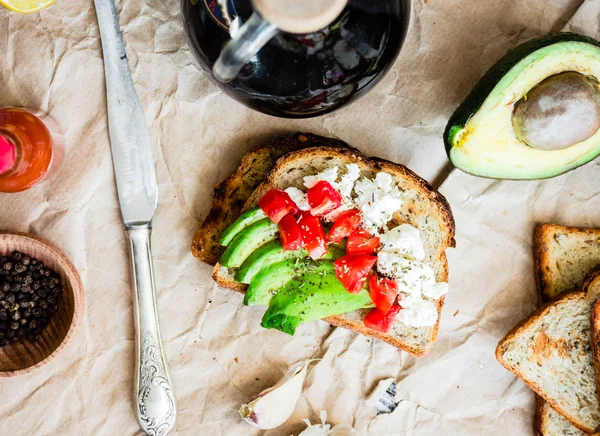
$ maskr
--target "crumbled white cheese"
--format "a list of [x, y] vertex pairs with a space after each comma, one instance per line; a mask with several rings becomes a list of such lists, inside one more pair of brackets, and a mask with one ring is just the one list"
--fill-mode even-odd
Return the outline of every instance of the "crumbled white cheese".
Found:
[[449, 285], [444, 282], [437, 282], [433, 284], [429, 284], [423, 288], [423, 293], [426, 297], [431, 298], [436, 300], [445, 295], [449, 292]]
[[357, 164], [348, 164], [346, 166], [347, 174], [342, 175], [339, 184], [338, 182], [339, 191], [344, 198], [351, 200], [351, 198], [354, 187], [355, 182], [359, 179], [360, 175], [360, 169]]
[[403, 203], [403, 196], [400, 190], [393, 182], [391, 175], [387, 173], [381, 172], [376, 175], [375, 181], [364, 177], [357, 181], [354, 188], [356, 196], [354, 202], [361, 211], [363, 215], [365, 225], [370, 231], [378, 233], [392, 218], [394, 213], [400, 209]]
[[290, 197], [298, 207], [300, 209], [304, 211], [310, 210], [306, 193], [299, 189], [294, 187], [290, 187], [284, 190]]
[[423, 260], [425, 257], [425, 253], [419, 230], [413, 226], [408, 224], [403, 224], [386, 232], [381, 236], [382, 250], [400, 254], [410, 259], [419, 260]]
[[327, 181], [333, 185], [337, 189], [337, 183], [339, 167], [335, 166], [325, 170], [318, 174], [313, 176], [305, 176], [303, 180], [304, 180], [304, 186], [307, 188], [311, 188], [315, 185], [320, 181]]
[[423, 299], [420, 295], [412, 294], [401, 299], [400, 304], [403, 309], [399, 311], [395, 321], [401, 322], [407, 325], [415, 327], [431, 326], [436, 324], [438, 317], [435, 303], [429, 300]]
[[401, 302], [402, 309], [397, 319], [406, 324], [417, 327], [434, 325], [437, 321], [437, 313], [434, 302], [426, 298], [436, 300], [449, 291], [448, 283], [436, 282], [434, 269], [425, 260], [425, 251], [418, 229], [408, 224], [404, 224], [384, 233], [381, 237], [382, 246], [377, 256], [377, 268], [380, 273], [392, 277], [396, 280], [399, 290], [404, 297]]

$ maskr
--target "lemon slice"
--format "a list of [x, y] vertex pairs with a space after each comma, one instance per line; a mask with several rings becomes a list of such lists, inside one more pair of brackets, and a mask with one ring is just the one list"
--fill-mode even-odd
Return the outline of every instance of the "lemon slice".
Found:
[[38, 11], [51, 5], [56, 1], [54, 0], [0, 0], [0, 5], [5, 7], [12, 11], [23, 14], [32, 13]]

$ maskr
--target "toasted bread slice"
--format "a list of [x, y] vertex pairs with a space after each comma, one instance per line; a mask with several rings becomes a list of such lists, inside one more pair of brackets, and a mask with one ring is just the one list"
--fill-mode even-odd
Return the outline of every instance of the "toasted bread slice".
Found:
[[538, 436], [586, 436], [587, 434], [574, 426], [565, 418], [555, 410], [544, 400], [540, 396], [536, 395], [536, 412], [535, 431]]
[[553, 408], [579, 429], [592, 434], [600, 425], [600, 407], [594, 374], [593, 357], [590, 346], [590, 317], [591, 305], [587, 297], [599, 291], [594, 286], [600, 286], [600, 281], [590, 283], [581, 291], [573, 291], [565, 293], [543, 307], [508, 333], [499, 343], [496, 352], [496, 357], [501, 364], [520, 377]]
[[[454, 247], [455, 224], [450, 207], [445, 198], [424, 180], [404, 166], [374, 158], [368, 158], [354, 150], [330, 147], [319, 147], [306, 149], [290, 153], [280, 159], [265, 181], [255, 190], [246, 203], [244, 210], [256, 207], [258, 200], [267, 190], [275, 188], [284, 189], [291, 186], [303, 188], [303, 176], [316, 174], [324, 169], [336, 166], [342, 167], [350, 163], [358, 163], [363, 176], [374, 177], [377, 172], [384, 171], [392, 175], [399, 187], [406, 192], [408, 198], [402, 208], [394, 216], [395, 224], [409, 223], [421, 230], [426, 253], [426, 260], [432, 264], [438, 281], [448, 281], [448, 269], [445, 251], [447, 247]], [[324, 319], [333, 325], [345, 327], [367, 336], [375, 337], [418, 356], [425, 354], [438, 333], [439, 321], [435, 326], [416, 328], [397, 323], [389, 333], [381, 333], [364, 327], [364, 318], [368, 311], [363, 310]], [[217, 264], [213, 271], [213, 277], [221, 285], [243, 292], [246, 288], [233, 280], [235, 271], [223, 267]], [[443, 297], [437, 301], [438, 315], [443, 305]]]
[[202, 261], [211, 265], [215, 265], [225, 249], [217, 243], [223, 231], [239, 217], [246, 201], [259, 184], [263, 182], [277, 160], [286, 153], [304, 148], [320, 146], [348, 147], [343, 141], [304, 133], [297, 133], [292, 136], [267, 143], [258, 147], [244, 156], [238, 168], [234, 173], [215, 188], [213, 196], [211, 209], [208, 215], [200, 225], [193, 239], [192, 246], [192, 254]]
[[600, 271], [595, 271], [586, 281], [585, 286], [587, 290], [587, 298], [591, 305], [591, 316], [590, 320], [591, 324], [591, 341], [596, 381], [597, 392], [600, 393]]
[[[581, 249], [588, 250], [587, 238], [582, 238], [581, 235], [595, 229], [577, 229], [550, 224], [544, 224], [537, 227], [534, 235], [535, 275], [542, 301], [548, 301], [552, 298], [543, 292], [550, 290], [556, 296], [573, 289], [581, 289], [589, 270], [586, 257], [577, 254]], [[536, 412], [535, 423], [537, 431], [543, 436], [583, 436], [587, 434], [572, 425], [567, 419], [557, 412], [536, 394]], [[557, 272], [557, 265], [566, 265], [571, 258], [569, 265], [571, 280], [563, 280], [561, 274]], [[584, 260], [583, 265], [575, 261], [577, 259]], [[564, 247], [571, 247], [571, 251]], [[550, 267], [551, 263], [555, 267]]]
[[587, 276], [600, 267], [600, 229], [566, 227], [552, 224], [543, 224], [536, 228], [534, 239], [534, 248], [536, 279], [544, 301], [549, 301], [565, 291], [580, 289]]

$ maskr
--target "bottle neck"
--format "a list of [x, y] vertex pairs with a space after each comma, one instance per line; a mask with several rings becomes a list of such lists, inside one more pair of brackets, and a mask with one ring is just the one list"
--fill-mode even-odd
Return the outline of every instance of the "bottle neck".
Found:
[[0, 133], [0, 175], [4, 174], [11, 170], [15, 166], [16, 162], [16, 146], [9, 137]]

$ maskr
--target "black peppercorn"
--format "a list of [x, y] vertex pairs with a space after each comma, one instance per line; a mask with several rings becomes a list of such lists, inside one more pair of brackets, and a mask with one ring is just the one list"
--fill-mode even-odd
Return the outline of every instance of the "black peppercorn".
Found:
[[25, 338], [31, 341], [36, 341], [41, 333], [49, 323], [51, 315], [58, 309], [63, 288], [60, 277], [52, 270], [44, 266], [42, 262], [15, 251], [8, 256], [0, 256], [0, 347]]

